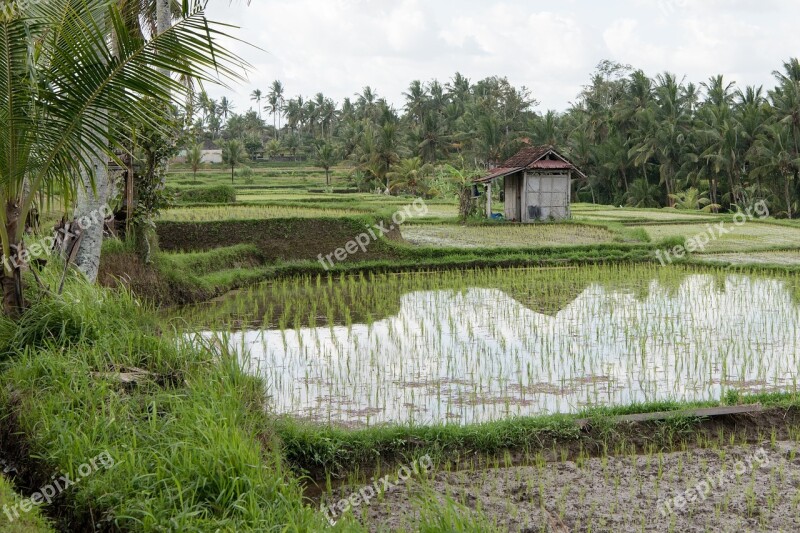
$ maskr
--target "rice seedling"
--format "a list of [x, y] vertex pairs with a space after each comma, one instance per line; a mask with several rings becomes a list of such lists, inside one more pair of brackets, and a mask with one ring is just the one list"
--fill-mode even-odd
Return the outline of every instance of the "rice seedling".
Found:
[[[353, 425], [454, 423], [465, 424], [541, 414], [578, 412], [593, 407], [670, 400], [686, 402], [728, 399], [730, 389], [747, 393], [779, 391], [796, 392], [798, 356], [796, 331], [800, 328], [797, 276], [753, 277], [713, 269], [702, 271], [681, 267], [661, 268], [654, 265], [582, 267], [578, 269], [490, 269], [427, 274], [363, 274], [285, 279], [238, 292], [235, 296], [181, 313], [211, 331], [233, 327], [236, 346], [246, 347], [248, 369], [265, 379], [275, 411], [318, 422]], [[689, 419], [677, 419], [663, 424], [660, 437], [667, 443], [692, 432]]]

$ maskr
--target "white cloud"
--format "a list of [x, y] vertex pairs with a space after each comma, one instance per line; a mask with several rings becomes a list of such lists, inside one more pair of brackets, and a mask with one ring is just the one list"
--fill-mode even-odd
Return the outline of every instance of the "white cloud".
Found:
[[[474, 80], [493, 75], [507, 76], [512, 83], [529, 87], [545, 108], [566, 109], [600, 60], [611, 59], [630, 64], [652, 75], [669, 70], [698, 83], [719, 72], [743, 84], [771, 84], [771, 72], [800, 50], [800, 35], [792, 26], [800, 15], [800, 4], [770, 0], [610, 0], [602, 2], [569, 0], [555, 4], [525, 0], [480, 1], [476, 0], [254, 0], [251, 5], [223, 1], [211, 5], [210, 18], [241, 26], [241, 30], [232, 30], [243, 40], [268, 52], [237, 44], [236, 49], [254, 66], [249, 83], [235, 89], [234, 99], [240, 111], [250, 106], [248, 95], [256, 87], [266, 90], [273, 79], [283, 80], [289, 95], [313, 96], [318, 91], [338, 100], [370, 85], [401, 108], [402, 93], [413, 79], [447, 81], [457, 70]], [[217, 96], [231, 92], [215, 89], [209, 92]]]

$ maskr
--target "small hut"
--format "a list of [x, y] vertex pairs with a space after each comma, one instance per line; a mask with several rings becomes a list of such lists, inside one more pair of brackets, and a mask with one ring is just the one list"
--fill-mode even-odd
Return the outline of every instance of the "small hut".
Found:
[[500, 179], [504, 179], [505, 220], [530, 223], [542, 220], [563, 220], [571, 218], [571, 185], [573, 177], [587, 178], [581, 171], [566, 158], [558, 153], [553, 146], [528, 146], [484, 176], [475, 180], [476, 184], [484, 184], [487, 192], [487, 217], [492, 217], [491, 192], [493, 183]]

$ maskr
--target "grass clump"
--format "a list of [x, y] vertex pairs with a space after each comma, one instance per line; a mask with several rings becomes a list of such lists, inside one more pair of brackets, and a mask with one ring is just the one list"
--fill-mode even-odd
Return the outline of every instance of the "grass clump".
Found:
[[[65, 491], [52, 514], [60, 516], [70, 530], [179, 531], [223, 531], [322, 530], [322, 519], [303, 503], [300, 486], [288, 473], [268, 440], [257, 437], [265, 425], [261, 382], [244, 374], [237, 360], [219, 343], [207, 343], [199, 337], [187, 339], [162, 330], [154, 315], [128, 295], [101, 290], [78, 281], [69, 284], [63, 296], [38, 300], [11, 340], [3, 338], [6, 359], [0, 383], [0, 410], [6, 423], [13, 421], [36, 465], [28, 485], [35, 487], [47, 483], [56, 471], [78, 478], [80, 465], [104, 452], [113, 458], [114, 468], [96, 471]], [[15, 328], [5, 322], [0, 330], [6, 334]], [[71, 325], [67, 328], [55, 328], [58, 320]]]
[[6, 512], [0, 512], [0, 531], [7, 533], [51, 533], [54, 531], [49, 524], [40, 514], [36, 508], [27, 513], [20, 512], [18, 519], [13, 509], [22, 502], [22, 498], [14, 491], [10, 483], [0, 474], [0, 508], [6, 508], [9, 512], [11, 517]]

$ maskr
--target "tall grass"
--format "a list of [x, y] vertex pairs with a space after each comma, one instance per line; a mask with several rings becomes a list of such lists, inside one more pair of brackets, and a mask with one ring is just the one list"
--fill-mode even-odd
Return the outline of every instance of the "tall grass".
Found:
[[15, 419], [36, 461], [41, 479], [48, 480], [50, 472], [65, 472], [75, 479], [79, 465], [105, 451], [115, 459], [116, 467], [93, 474], [65, 492], [59, 513], [74, 530], [92, 527], [130, 531], [251, 531], [322, 529], [323, 520], [304, 504], [299, 483], [286, 471], [276, 446], [261, 434], [268, 425], [261, 407], [264, 401], [262, 384], [242, 371], [237, 358], [217, 343], [206, 343], [195, 337], [188, 339], [164, 328], [152, 312], [127, 294], [101, 290], [78, 281], [71, 281], [63, 296], [39, 298], [18, 326], [1, 320], [3, 360], [0, 400], [4, 416]]

